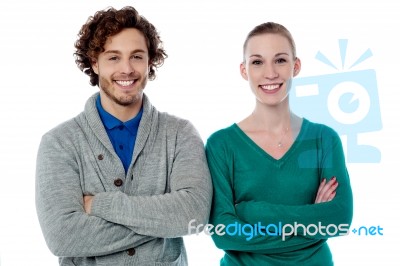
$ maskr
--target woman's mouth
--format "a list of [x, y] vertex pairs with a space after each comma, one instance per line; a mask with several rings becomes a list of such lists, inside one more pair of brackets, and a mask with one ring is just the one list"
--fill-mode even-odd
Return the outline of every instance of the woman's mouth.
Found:
[[271, 85], [260, 85], [260, 87], [261, 89], [270, 91], [278, 89], [281, 85], [282, 84], [275, 84]]
[[279, 90], [282, 84], [268, 84], [264, 85], [259, 85], [259, 89], [260, 88], [264, 91], [268, 93], [273, 93], [278, 90]]

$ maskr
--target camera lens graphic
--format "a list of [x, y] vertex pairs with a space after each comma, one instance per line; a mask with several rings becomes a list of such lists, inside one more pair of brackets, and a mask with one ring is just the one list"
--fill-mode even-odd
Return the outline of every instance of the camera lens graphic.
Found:
[[370, 97], [368, 93], [365, 88], [356, 82], [347, 81], [339, 83], [332, 88], [328, 96], [327, 102], [327, 106], [330, 114], [336, 121], [340, 123], [349, 125], [356, 124], [362, 121], [367, 116], [370, 109], [371, 104]]

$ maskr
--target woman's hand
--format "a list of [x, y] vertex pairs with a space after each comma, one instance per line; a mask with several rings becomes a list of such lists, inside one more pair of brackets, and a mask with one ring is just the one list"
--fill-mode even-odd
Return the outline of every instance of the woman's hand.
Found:
[[319, 203], [328, 202], [332, 200], [335, 197], [336, 193], [336, 188], [338, 187], [338, 183], [336, 179], [336, 177], [333, 177], [327, 182], [325, 178], [322, 181], [319, 187], [315, 201], [315, 203]]

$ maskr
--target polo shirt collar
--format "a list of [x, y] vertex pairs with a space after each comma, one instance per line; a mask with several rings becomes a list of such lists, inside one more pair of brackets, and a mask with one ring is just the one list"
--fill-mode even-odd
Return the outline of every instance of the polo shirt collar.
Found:
[[96, 106], [99, 113], [101, 119], [105, 127], [109, 130], [110, 130], [116, 127], [124, 125], [132, 134], [137, 132], [138, 127], [142, 116], [143, 110], [143, 105], [142, 107], [137, 115], [133, 118], [129, 120], [124, 123], [109, 113], [102, 107], [100, 99], [100, 95], [99, 95], [96, 100]]

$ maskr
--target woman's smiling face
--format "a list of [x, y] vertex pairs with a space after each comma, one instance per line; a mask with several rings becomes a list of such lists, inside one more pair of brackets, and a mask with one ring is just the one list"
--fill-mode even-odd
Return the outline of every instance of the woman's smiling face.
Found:
[[244, 52], [244, 62], [240, 65], [242, 77], [248, 81], [253, 92], [260, 103], [274, 105], [278, 104], [286, 99], [290, 89], [292, 78], [299, 73], [301, 65], [300, 60], [295, 57], [288, 39], [284, 36], [280, 34], [270, 33], [266, 33], [251, 37], [247, 43]]

